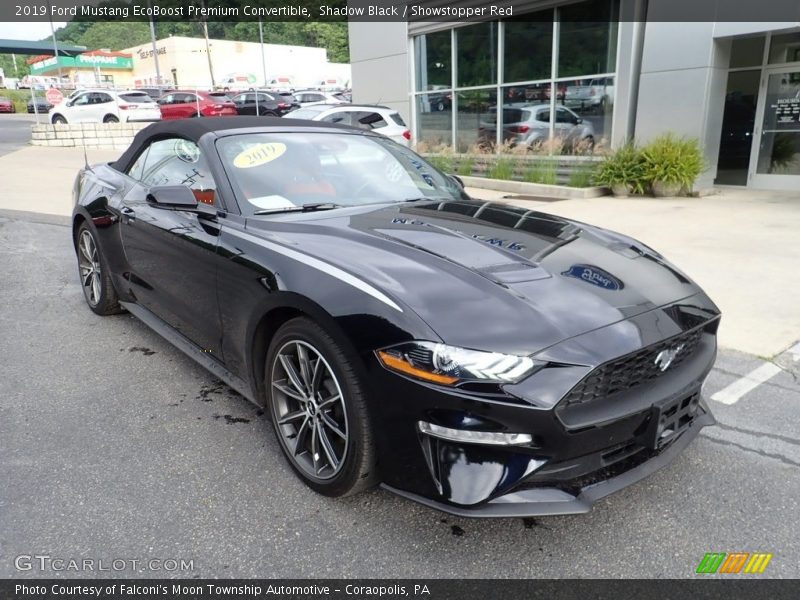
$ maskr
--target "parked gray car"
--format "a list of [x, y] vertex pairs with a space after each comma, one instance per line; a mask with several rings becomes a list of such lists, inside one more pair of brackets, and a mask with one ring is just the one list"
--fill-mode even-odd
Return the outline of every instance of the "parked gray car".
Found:
[[[510, 142], [514, 145], [524, 144], [533, 147], [547, 140], [549, 136], [550, 104], [515, 104], [503, 106], [503, 141]], [[562, 106], [557, 106], [554, 127], [554, 136], [563, 140], [565, 146], [574, 148], [579, 145], [594, 146], [595, 132], [591, 123], [583, 119], [571, 110]], [[479, 136], [483, 143], [494, 143], [497, 115], [496, 107], [490, 107], [488, 117], [481, 124]]]

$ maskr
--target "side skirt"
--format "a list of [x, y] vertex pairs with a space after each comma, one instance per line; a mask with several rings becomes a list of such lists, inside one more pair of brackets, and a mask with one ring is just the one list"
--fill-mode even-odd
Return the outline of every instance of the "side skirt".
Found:
[[169, 342], [251, 402], [261, 408], [247, 382], [231, 372], [217, 360], [204, 352], [195, 344], [150, 311], [138, 304], [127, 302], [120, 302], [120, 305]]

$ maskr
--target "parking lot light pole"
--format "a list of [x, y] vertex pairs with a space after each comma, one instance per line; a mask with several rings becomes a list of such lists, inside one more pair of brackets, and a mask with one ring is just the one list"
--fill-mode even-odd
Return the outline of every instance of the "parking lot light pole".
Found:
[[262, 62], [262, 66], [263, 84], [266, 89], [267, 86], [267, 81], [266, 64], [264, 47], [263, 26], [261, 19], [259, 19], [258, 23], [259, 31], [260, 45]]
[[58, 83], [59, 87], [63, 85], [62, 76], [62, 70], [59, 58], [57, 43], [51, 13], [52, 15], [52, 8], [51, 10], [50, 0], [47, 0], [48, 14], [48, 19], [50, 26], [55, 58], [58, 69]]
[[151, 5], [151, 1], [148, 0], [148, 8], [151, 15], [149, 19], [149, 24], [152, 48], [157, 81], [156, 82], [156, 86], [161, 86], [161, 78], [158, 55], [156, 43], [156, 38], [154, 25], [154, 21], [152, 15]]

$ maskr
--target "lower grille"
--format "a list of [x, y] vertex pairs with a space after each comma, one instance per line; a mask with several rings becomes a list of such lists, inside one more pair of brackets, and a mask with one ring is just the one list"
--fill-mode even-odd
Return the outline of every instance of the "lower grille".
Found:
[[564, 398], [564, 402], [568, 404], [585, 403], [633, 388], [643, 383], [654, 380], [668, 370], [673, 369], [692, 355], [696, 351], [702, 336], [703, 328], [699, 327], [604, 364], [596, 368], [570, 391]]

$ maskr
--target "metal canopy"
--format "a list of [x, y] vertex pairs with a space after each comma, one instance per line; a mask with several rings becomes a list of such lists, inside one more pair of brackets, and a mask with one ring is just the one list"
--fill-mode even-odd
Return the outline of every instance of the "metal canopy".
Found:
[[[31, 41], [4, 39], [0, 39], [0, 54], [39, 55], [53, 55], [53, 45], [52, 41]], [[59, 43], [58, 48], [59, 55], [66, 56], [74, 56], [86, 52], [87, 48], [83, 46], [68, 45]]]

